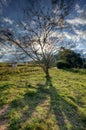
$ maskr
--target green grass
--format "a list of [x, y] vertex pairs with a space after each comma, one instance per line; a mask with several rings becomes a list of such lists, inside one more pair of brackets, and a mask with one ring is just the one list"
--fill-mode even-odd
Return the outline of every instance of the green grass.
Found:
[[1, 112], [0, 123], [0, 128], [2, 128], [5, 124], [5, 119], [6, 121], [8, 130], [86, 130], [86, 70], [80, 69], [61, 70], [54, 68], [50, 69], [50, 72], [51, 78], [46, 80], [45, 75], [41, 69], [42, 68], [36, 67], [34, 67], [20, 66], [16, 68], [6, 67], [1, 67], [0, 70], [0, 111], [4, 110], [3, 111], [3, 115]]

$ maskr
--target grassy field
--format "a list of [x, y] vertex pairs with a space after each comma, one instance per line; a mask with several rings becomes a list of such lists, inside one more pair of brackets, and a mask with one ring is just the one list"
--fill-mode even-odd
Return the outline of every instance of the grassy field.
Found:
[[50, 69], [50, 72], [51, 78], [46, 80], [43, 71], [38, 67], [34, 67], [20, 66], [16, 68], [6, 67], [0, 67], [0, 130], [86, 130], [86, 70], [70, 69], [72, 70], [61, 70], [54, 68]]

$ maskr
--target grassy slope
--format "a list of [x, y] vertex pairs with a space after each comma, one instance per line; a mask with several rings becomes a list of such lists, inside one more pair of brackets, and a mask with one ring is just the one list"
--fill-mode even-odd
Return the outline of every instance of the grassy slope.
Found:
[[8, 127], [9, 130], [86, 130], [86, 124], [85, 126], [86, 118], [86, 70], [69, 70], [71, 71], [65, 70], [58, 70], [54, 68], [50, 70], [51, 79], [50, 79], [46, 81], [45, 76], [41, 69], [37, 67], [19, 67], [15, 69], [9, 68], [0, 68], [0, 130], [2, 130], [2, 128], [6, 129]]

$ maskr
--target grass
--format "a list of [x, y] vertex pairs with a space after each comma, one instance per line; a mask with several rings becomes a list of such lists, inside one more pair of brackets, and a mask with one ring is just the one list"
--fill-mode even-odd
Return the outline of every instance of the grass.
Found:
[[61, 70], [54, 68], [50, 69], [50, 73], [51, 77], [50, 79], [45, 79], [45, 76], [41, 68], [37, 67], [18, 66], [17, 68], [5, 67], [1, 67], [0, 72], [0, 130], [4, 127], [7, 127], [4, 129], [13, 130], [86, 130], [86, 70], [81, 69]]

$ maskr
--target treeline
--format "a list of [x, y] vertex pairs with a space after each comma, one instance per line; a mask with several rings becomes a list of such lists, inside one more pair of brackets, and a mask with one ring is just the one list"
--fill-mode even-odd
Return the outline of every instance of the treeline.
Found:
[[62, 48], [58, 54], [57, 56], [57, 60], [56, 65], [59, 69], [66, 68], [86, 68], [86, 60], [85, 59], [81, 57], [81, 55], [69, 49]]

